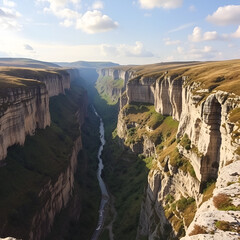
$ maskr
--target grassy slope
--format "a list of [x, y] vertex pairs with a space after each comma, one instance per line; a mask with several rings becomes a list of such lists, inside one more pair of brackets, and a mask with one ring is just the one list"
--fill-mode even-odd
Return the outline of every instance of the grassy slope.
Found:
[[73, 142], [79, 134], [78, 125], [76, 121], [75, 113], [78, 107], [78, 102], [82, 91], [80, 87], [75, 86], [74, 89], [67, 92], [66, 96], [62, 95], [52, 98], [50, 102], [50, 109], [52, 117], [52, 125], [44, 130], [37, 130], [35, 136], [27, 137], [24, 147], [18, 146], [14, 146], [9, 149], [9, 153], [6, 160], [8, 165], [0, 168], [0, 194], [1, 192], [0, 205], [1, 212], [0, 219], [0, 225], [5, 227], [2, 234], [11, 235], [27, 239], [26, 235], [30, 226], [30, 220], [35, 211], [41, 206], [41, 199], [37, 199], [37, 195], [42, 186], [51, 179], [55, 181], [60, 172], [64, 171], [67, 167], [70, 155], [72, 150]]
[[[131, 69], [136, 71], [136, 76], [147, 76], [160, 77], [164, 74], [177, 77], [182, 76], [188, 76], [188, 83], [190, 84], [193, 82], [200, 82], [201, 84], [200, 88], [215, 90], [221, 90], [240, 95], [240, 87], [239, 89], [240, 81], [240, 60], [226, 60], [228, 61], [210, 62], [185, 62], [163, 63], [146, 65], [138, 66], [124, 66], [120, 68], [127, 69], [125, 70]], [[116, 69], [120, 67], [115, 67]]]
[[0, 94], [3, 94], [6, 88], [23, 87], [30, 87], [39, 85], [44, 84], [39, 81], [39, 80], [47, 76], [52, 75], [60, 74], [67, 75], [67, 72], [62, 69], [50, 69], [46, 70], [40, 69], [35, 69], [19, 67], [0, 67]]
[[[119, 96], [111, 93], [114, 89], [121, 90], [124, 86], [124, 80], [122, 79], [118, 79], [114, 80], [109, 76], [103, 76], [105, 77], [100, 76], [97, 81], [96, 84], [96, 88], [98, 91], [98, 92], [103, 99], [106, 100], [109, 105], [113, 105], [117, 103]], [[111, 89], [111, 91], [108, 90]]]
[[[62, 239], [67, 240], [73, 240], [78, 239], [85, 240], [89, 240], [91, 237], [97, 224], [98, 216], [98, 210], [100, 202], [101, 196], [96, 174], [97, 170], [97, 154], [99, 146], [98, 124], [99, 124], [98, 120], [95, 115], [91, 109], [89, 109], [87, 118], [82, 128], [83, 150], [79, 153], [78, 160], [78, 167], [75, 178], [76, 180], [74, 189], [74, 194], [73, 199], [65, 210], [62, 211], [57, 217], [54, 224], [52, 233], [48, 237], [47, 239], [52, 240], [58, 240]], [[72, 216], [76, 210], [80, 210], [80, 217], [79, 221], [75, 221], [71, 220], [71, 214]], [[77, 201], [75, 209], [72, 209], [74, 198]]]
[[0, 58], [0, 66], [4, 66], [21, 67], [39, 68], [45, 68], [60, 67], [57, 64], [46, 62], [36, 60], [32, 59], [22, 58]]

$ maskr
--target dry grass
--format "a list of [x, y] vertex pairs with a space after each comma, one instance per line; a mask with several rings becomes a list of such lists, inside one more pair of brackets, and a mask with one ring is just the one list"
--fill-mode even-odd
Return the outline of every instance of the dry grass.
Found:
[[[155, 77], [159, 78], [164, 75], [178, 77], [184, 76], [188, 76], [188, 84], [195, 82], [199, 82], [200, 84], [199, 88], [194, 90], [202, 89], [202, 88], [211, 90], [210, 92], [214, 90], [221, 90], [239, 95], [240, 95], [240, 87], [239, 89], [240, 81], [240, 60], [227, 60], [229, 61], [207, 62], [183, 62], [163, 63], [146, 65], [138, 66], [125, 66], [125, 70], [132, 70], [136, 71], [136, 78], [143, 76], [148, 77]], [[121, 67], [115, 67], [118, 68], [123, 68]]]
[[11, 88], [22, 87], [26, 87], [35, 86], [43, 84], [41, 80], [47, 76], [52, 75], [56, 76], [57, 75], [67, 75], [67, 72], [62, 69], [34, 69], [30, 68], [12, 67], [0, 67], [0, 95], [3, 95], [5, 91], [4, 89], [11, 87]]
[[204, 190], [203, 195], [203, 199], [201, 204], [205, 202], [210, 199], [213, 195], [213, 191], [215, 188], [215, 182], [214, 182], [211, 184]]
[[231, 201], [229, 197], [227, 196], [229, 195], [223, 194], [219, 194], [213, 198], [213, 202], [215, 207], [219, 209], [221, 209], [230, 205], [228, 204], [231, 204]]
[[219, 194], [213, 198], [213, 202], [215, 207], [220, 210], [228, 211], [232, 210], [233, 211], [240, 211], [240, 206], [236, 206], [232, 204], [232, 200], [228, 195], [224, 194]]
[[195, 224], [194, 227], [193, 231], [188, 235], [191, 236], [201, 234], [206, 234], [207, 233], [205, 229], [201, 226]]

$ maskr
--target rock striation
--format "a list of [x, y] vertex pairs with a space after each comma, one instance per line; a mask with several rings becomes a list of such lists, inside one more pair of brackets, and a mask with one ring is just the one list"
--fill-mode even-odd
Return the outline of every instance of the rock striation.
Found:
[[45, 199], [44, 204], [38, 212], [34, 216], [32, 220], [31, 227], [31, 231], [29, 235], [29, 240], [38, 240], [45, 239], [48, 233], [50, 232], [54, 222], [55, 217], [60, 211], [66, 207], [68, 203], [72, 196], [74, 187], [74, 175], [76, 171], [77, 165], [77, 156], [82, 147], [81, 135], [75, 142], [72, 150], [72, 154], [70, 158], [68, 167], [64, 172], [59, 175], [56, 182], [52, 182], [51, 180], [43, 187], [41, 191], [38, 195], [39, 199]]
[[44, 128], [50, 125], [49, 100], [49, 97], [55, 96], [61, 93], [64, 94], [65, 90], [70, 88], [70, 77], [68, 73], [63, 71], [63, 73], [45, 73], [44, 77], [36, 77], [36, 79], [32, 86], [15, 86], [4, 89], [4, 94], [0, 94], [0, 161], [6, 157], [7, 153], [7, 148], [15, 144], [23, 145], [25, 140], [25, 135], [33, 135], [36, 128]]
[[[186, 239], [235, 239], [239, 236], [236, 232], [239, 227], [239, 211], [221, 211], [214, 206], [214, 197], [221, 193], [227, 194], [230, 200], [236, 207], [240, 206], [238, 199], [240, 186], [238, 180], [239, 176], [238, 172], [232, 169], [238, 169], [240, 157], [239, 152], [240, 144], [238, 123], [232, 119], [231, 114], [240, 107], [240, 97], [234, 93], [218, 90], [204, 89], [198, 81], [189, 81], [189, 76], [180, 71], [171, 75], [167, 70], [151, 74], [150, 70], [145, 74], [135, 71], [126, 84], [126, 91], [120, 95], [120, 109], [118, 117], [117, 132], [123, 146], [128, 142], [127, 147], [137, 154], [142, 154], [147, 157], [151, 156], [155, 159], [153, 166], [148, 175], [148, 186], [146, 190], [146, 196], [142, 203], [137, 239], [144, 237], [148, 239], [179, 239], [187, 233]], [[187, 172], [180, 167], [173, 165], [171, 158], [171, 152], [162, 159], [161, 152], [156, 151], [157, 144], [143, 134], [140, 139], [129, 143], [129, 130], [139, 128], [139, 123], [127, 121], [126, 105], [135, 103], [152, 104], [158, 113], [170, 116], [179, 122], [176, 139], [179, 139], [177, 146], [177, 151], [188, 163], [192, 168], [192, 172]], [[183, 199], [191, 199], [192, 215], [191, 221], [185, 216], [186, 212], [180, 210], [178, 206]], [[216, 188], [213, 193], [213, 197], [206, 202], [203, 191], [206, 187], [208, 182], [216, 181]], [[216, 227], [216, 221], [228, 221], [231, 227], [228, 233]], [[116, 79], [120, 71], [122, 75], [124, 71], [106, 69], [101, 73]], [[195, 224], [203, 227], [206, 234], [190, 236]], [[188, 142], [188, 146], [183, 144], [184, 140]], [[191, 225], [190, 224], [196, 211], [195, 217]], [[153, 131], [146, 126], [147, 131]], [[171, 206], [176, 206], [173, 210]]]

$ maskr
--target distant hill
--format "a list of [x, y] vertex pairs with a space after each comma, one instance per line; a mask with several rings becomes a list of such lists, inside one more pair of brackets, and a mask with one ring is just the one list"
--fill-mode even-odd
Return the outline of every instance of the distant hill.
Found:
[[57, 62], [55, 63], [63, 67], [67, 67], [82, 68], [103, 68], [108, 67], [119, 66], [119, 64], [111, 62], [95, 62], [81, 61], [78, 61], [70, 63], [66, 62]]
[[45, 68], [43, 69], [50, 68], [59, 68], [60, 66], [56, 64], [47, 62], [40, 61], [32, 59], [24, 58], [0, 58], [0, 66], [4, 66], [19, 67], [39, 68]]

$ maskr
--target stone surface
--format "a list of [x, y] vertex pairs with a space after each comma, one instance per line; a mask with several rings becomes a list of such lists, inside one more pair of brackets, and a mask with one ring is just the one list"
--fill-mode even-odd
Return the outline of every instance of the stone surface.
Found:
[[0, 109], [2, 109], [0, 113], [0, 162], [6, 157], [7, 153], [7, 148], [12, 145], [17, 144], [23, 145], [25, 140], [26, 135], [33, 135], [36, 128], [44, 128], [50, 125], [49, 100], [49, 97], [55, 96], [61, 93], [64, 93], [66, 88], [67, 90], [70, 86], [70, 78], [67, 73], [62, 75], [60, 74], [51, 74], [44, 78], [38, 80], [45, 84], [38, 84], [34, 86], [26, 88], [10, 88], [6, 90], [5, 96], [0, 98]]
[[[173, 77], [165, 75], [153, 77], [143, 77], [136, 74], [133, 78], [129, 80], [126, 87], [126, 91], [121, 97], [118, 119], [117, 132], [120, 139], [124, 142], [127, 137], [127, 124], [124, 120], [124, 106], [129, 103], [140, 102], [154, 104], [156, 112], [166, 115], [170, 115], [179, 122], [177, 137], [180, 138], [187, 134], [191, 142], [191, 149], [187, 150], [178, 143], [179, 152], [188, 159], [193, 167], [196, 174], [195, 178], [171, 165], [168, 157], [164, 158], [165, 164], [165, 168], [155, 159], [154, 169], [150, 170], [148, 178], [148, 186], [146, 190], [146, 197], [142, 203], [137, 238], [138, 239], [145, 235], [149, 239], [163, 239], [159, 237], [164, 234], [166, 224], [169, 224], [164, 212], [165, 200], [167, 195], [171, 194], [176, 201], [182, 197], [193, 197], [196, 201], [198, 209], [193, 222], [189, 227], [184, 226], [188, 235], [192, 230], [195, 224], [203, 224], [209, 234], [199, 235], [181, 238], [185, 240], [190, 239], [239, 239], [239, 234], [232, 232], [224, 232], [216, 229], [215, 222], [226, 219], [237, 227], [236, 219], [240, 220], [239, 211], [220, 211], [215, 208], [211, 199], [201, 205], [202, 200], [202, 196], [201, 192], [203, 184], [212, 178], [217, 179], [214, 196], [220, 193], [228, 194], [231, 198], [233, 204], [237, 207], [240, 203], [239, 198], [239, 170], [240, 157], [235, 151], [240, 145], [238, 138], [233, 141], [232, 132], [237, 129], [235, 123], [231, 123], [228, 116], [233, 108], [240, 107], [240, 98], [223, 91], [218, 91], [210, 93], [207, 91], [202, 91], [194, 92], [194, 89], [200, 85], [194, 83], [190, 86], [184, 83], [186, 77]], [[144, 140], [142, 142], [142, 153], [146, 156], [154, 156], [158, 158], [154, 150], [155, 146], [142, 136]], [[172, 237], [177, 236], [178, 232], [174, 231]], [[206, 94], [204, 100], [202, 94]], [[183, 219], [179, 218], [179, 222]], [[230, 165], [226, 166], [231, 161]]]

